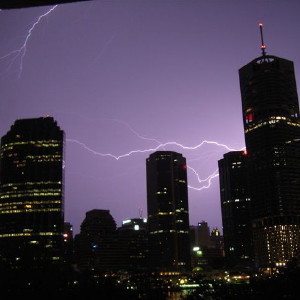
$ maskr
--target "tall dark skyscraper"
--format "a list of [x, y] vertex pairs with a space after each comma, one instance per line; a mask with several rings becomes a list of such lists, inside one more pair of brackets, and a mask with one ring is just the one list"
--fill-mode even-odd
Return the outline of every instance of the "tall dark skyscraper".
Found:
[[251, 266], [252, 264], [253, 253], [250, 211], [250, 200], [249, 189], [248, 189], [246, 153], [242, 151], [234, 151], [224, 154], [223, 159], [218, 161], [219, 169], [220, 190], [221, 202], [221, 207], [223, 228], [224, 246], [225, 255], [228, 267], [233, 267], [237, 265], [242, 266]]
[[63, 166], [64, 133], [51, 116], [46, 118], [25, 119], [17, 120], [6, 135], [1, 138], [0, 164], [0, 259], [14, 267], [39, 265], [45, 263], [54, 263], [62, 261], [63, 249], [64, 217]]
[[251, 204], [253, 236], [256, 263], [260, 268], [284, 266], [288, 260], [294, 256], [300, 245], [300, 124], [298, 99], [293, 62], [288, 60], [271, 55], [266, 55], [264, 45], [262, 45], [263, 54], [244, 66], [239, 71], [245, 139], [248, 155], [248, 169], [251, 197]]
[[179, 153], [168, 151], [159, 151], [150, 155], [147, 161], [147, 201], [148, 213], [149, 235], [149, 250], [151, 267], [159, 271], [184, 270], [190, 267], [189, 221], [188, 202], [187, 174], [186, 159]]

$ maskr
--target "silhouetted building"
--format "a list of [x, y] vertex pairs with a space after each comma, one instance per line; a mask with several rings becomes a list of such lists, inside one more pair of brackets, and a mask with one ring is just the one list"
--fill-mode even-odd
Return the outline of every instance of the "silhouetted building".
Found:
[[192, 246], [191, 248], [192, 250], [192, 247], [197, 246], [202, 248], [205, 247], [210, 247], [210, 229], [207, 223], [208, 222], [203, 221], [201, 222], [199, 222], [197, 226], [190, 226], [190, 242]]
[[190, 265], [189, 221], [188, 203], [187, 172], [186, 159], [179, 153], [168, 151], [159, 151], [150, 155], [147, 161], [147, 201], [148, 213], [149, 235], [149, 251], [151, 265], [150, 267], [157, 270], [182, 270], [189, 269]]
[[78, 269], [82, 271], [109, 272], [126, 268], [126, 262], [125, 241], [119, 237], [116, 227], [116, 223], [108, 210], [93, 209], [95, 210], [88, 211], [84, 220], [81, 225], [81, 232], [75, 236], [75, 259]]
[[125, 269], [129, 271], [144, 271], [147, 269], [148, 255], [148, 228], [147, 219], [139, 218], [132, 219], [127, 219], [122, 222], [122, 226], [118, 229], [120, 238], [125, 242], [124, 246], [126, 250], [126, 264]]
[[13, 268], [24, 266], [30, 268], [62, 261], [63, 255], [64, 211], [63, 159], [64, 139], [64, 134], [52, 117], [17, 120], [6, 135], [1, 138], [0, 163], [0, 259]]
[[252, 265], [253, 251], [250, 212], [250, 198], [248, 186], [248, 175], [246, 159], [246, 152], [242, 151], [233, 151], [228, 153], [224, 154], [223, 159], [219, 160], [219, 173], [221, 206], [225, 254], [228, 266], [232, 267], [236, 265]]
[[211, 231], [210, 238], [210, 247], [213, 248], [221, 249], [223, 252], [224, 248], [224, 241], [223, 237], [218, 229], [219, 228], [215, 228]]
[[253, 236], [256, 263], [261, 268], [282, 266], [295, 255], [300, 245], [300, 127], [298, 99], [293, 62], [279, 57], [265, 54], [264, 45], [262, 45], [263, 55], [255, 59], [243, 67], [239, 71], [243, 118], [246, 146], [248, 154], [248, 169], [251, 197]]
[[199, 223], [198, 224], [198, 225], [196, 233], [196, 241], [197, 245], [201, 247], [201, 248], [206, 247], [210, 247], [210, 229], [207, 223], [208, 222], [203, 221]]

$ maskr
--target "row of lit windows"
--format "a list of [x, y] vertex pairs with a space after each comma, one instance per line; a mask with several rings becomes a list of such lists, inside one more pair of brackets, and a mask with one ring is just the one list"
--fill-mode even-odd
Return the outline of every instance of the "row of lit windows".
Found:
[[11, 205], [24, 205], [26, 204], [31, 205], [48, 204], [54, 204], [61, 203], [61, 200], [49, 200], [51, 201], [47, 200], [49, 201], [28, 201], [20, 202], [22, 201], [16, 202], [12, 202], [0, 203], [0, 208], [3, 207]]
[[189, 231], [179, 230], [180, 231], [172, 230], [159, 230], [155, 231], [149, 233], [151, 234], [155, 234], [168, 233], [181, 233], [185, 234], [190, 232]]
[[247, 202], [252, 200], [250, 198], [246, 198], [244, 199], [238, 199], [223, 201], [222, 204], [227, 204], [235, 202], [245, 202], [246, 201]]
[[300, 140], [300, 139], [294, 139], [292, 140], [291, 140], [284, 142], [288, 144], [294, 142], [299, 142]]
[[[250, 132], [258, 128], [263, 126], [278, 123], [282, 120], [276, 119], [275, 120], [271, 120], [259, 123], [256, 125], [252, 127], [245, 130], [245, 134], [246, 133]], [[298, 123], [287, 121], [288, 122], [284, 122], [289, 125], [294, 126], [300, 127], [300, 123]]]
[[54, 155], [29, 155], [25, 158], [30, 159], [34, 162], [61, 162], [62, 160], [62, 155], [56, 154]]
[[23, 232], [21, 233], [14, 233], [0, 234], [0, 238], [15, 237], [19, 237], [36, 236], [58, 236], [62, 234], [58, 232], [37, 232], [31, 233], [27, 232]]
[[291, 122], [288, 121], [287, 124], [293, 126], [300, 127], [300, 124], [299, 123]]
[[0, 195], [5, 194], [12, 194], [17, 193], [22, 194], [26, 193], [25, 194], [29, 192], [34, 193], [40, 193], [57, 192], [61, 192], [62, 190], [59, 185], [59, 187], [55, 188], [49, 187], [51, 188], [44, 187], [46, 188], [42, 188], [36, 187], [32, 189], [30, 189], [22, 187], [19, 190], [18, 187], [13, 187], [13, 190], [8, 191], [0, 194]]
[[[174, 212], [181, 213], [188, 213], [188, 211], [187, 211], [182, 208], [181, 209], [177, 209], [175, 212], [171, 211], [167, 212], [162, 212], [160, 211], [156, 214], [159, 215], [172, 215], [176, 213]], [[149, 217], [152, 217], [150, 214]]]
[[14, 198], [31, 197], [37, 197], [54, 196], [59, 196], [62, 194], [60, 193], [55, 193], [51, 192], [45, 193], [46, 192], [36, 193], [31, 193], [27, 192], [19, 193], [18, 191], [18, 193], [7, 195], [2, 195], [1, 194], [0, 199]]
[[30, 155], [26, 156], [26, 159], [34, 159], [32, 160], [41, 159], [57, 159], [62, 158], [62, 155], [58, 154], [54, 154], [56, 155]]
[[25, 145], [34, 145], [37, 147], [56, 147], [61, 146], [61, 141], [57, 140], [39, 140], [35, 141], [22, 141], [10, 143], [5, 144], [2, 146], [2, 150], [4, 151], [13, 149], [14, 146]]
[[20, 183], [12, 183], [2, 184], [3, 189], [5, 187], [14, 187], [12, 188], [19, 186], [36, 185], [55, 185], [63, 183], [60, 181], [56, 182], [50, 181], [41, 181], [39, 182], [28, 182], [22, 183], [24, 182]]
[[[39, 162], [37, 163], [46, 162], [60, 162], [63, 160], [60, 158], [50, 158], [46, 159], [41, 159], [31, 160], [34, 162]], [[16, 164], [16, 167], [22, 167], [26, 166], [26, 162], [28, 161], [22, 161], [22, 163], [19, 163], [19, 161], [14, 161], [12, 162]]]
[[264, 230], [271, 230], [269, 231], [279, 229], [282, 231], [284, 230], [289, 231], [295, 229], [296, 229], [300, 226], [298, 225], [275, 225], [271, 227], [264, 227]]
[[32, 213], [49, 212], [60, 212], [61, 210], [61, 208], [48, 208], [38, 209], [24, 208], [26, 209], [22, 209], [6, 210], [2, 210], [1, 209], [0, 214], [11, 214], [28, 213]]
[[172, 212], [158, 212], [158, 215], [171, 215], [174, 213]]
[[15, 188], [11, 191], [7, 191], [3, 193], [0, 193], [0, 196], [6, 194], [4, 195], [10, 194], [14, 194], [18, 193], [19, 194], [37, 193], [41, 194], [39, 193], [61, 192], [61, 189], [59, 188], [54, 188], [38, 189], [39, 188], [29, 189], [24, 190], [22, 189], [18, 190], [17, 186], [16, 188]]

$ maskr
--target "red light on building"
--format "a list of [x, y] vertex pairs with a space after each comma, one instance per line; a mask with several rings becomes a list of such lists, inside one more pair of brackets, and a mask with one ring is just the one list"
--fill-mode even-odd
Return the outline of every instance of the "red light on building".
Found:
[[246, 121], [246, 123], [250, 123], [254, 121], [253, 120], [254, 117], [252, 112], [248, 112], [250, 113], [247, 113], [245, 117]]
[[183, 165], [182, 168], [183, 169], [187, 169], [187, 165]]

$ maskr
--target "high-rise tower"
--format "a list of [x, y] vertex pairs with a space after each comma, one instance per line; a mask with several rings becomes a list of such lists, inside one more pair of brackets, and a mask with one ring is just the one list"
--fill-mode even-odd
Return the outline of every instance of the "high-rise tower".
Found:
[[0, 161], [0, 255], [1, 261], [7, 263], [15, 268], [23, 266], [37, 266], [61, 261], [63, 253], [63, 244], [64, 222], [63, 164], [64, 134], [52, 117], [25, 119], [17, 120], [8, 132], [1, 140]]
[[[266, 55], [265, 46], [262, 38], [262, 55], [244, 66], [239, 71], [245, 139], [248, 155], [248, 169], [251, 197], [251, 206], [254, 248], [255, 250], [256, 262], [259, 267], [274, 267], [283, 266], [290, 258], [294, 256], [300, 245], [300, 124], [298, 99], [293, 62], [288, 60], [271, 55]], [[262, 33], [262, 24], [260, 28]]]
[[250, 199], [247, 176], [247, 171], [246, 152], [242, 151], [234, 151], [224, 154], [223, 159], [219, 160], [218, 164], [219, 168], [220, 192], [224, 242], [224, 247], [227, 264], [229, 267], [233, 267], [237, 265], [242, 266], [251, 266], [252, 264], [253, 252], [250, 213]]
[[147, 161], [147, 201], [148, 213], [149, 235], [149, 247], [151, 267], [157, 270], [184, 270], [190, 268], [189, 220], [188, 203], [187, 174], [186, 159], [179, 153], [168, 151], [159, 151], [150, 155]]

